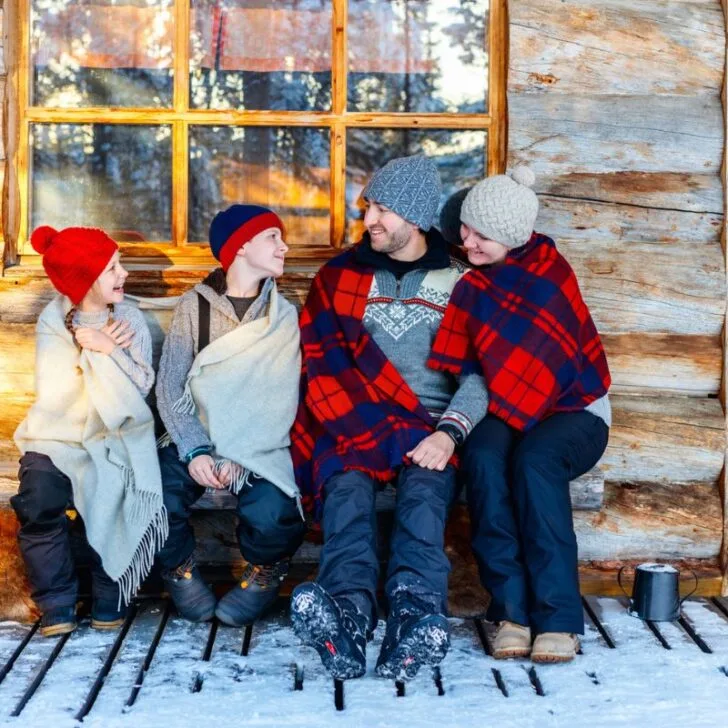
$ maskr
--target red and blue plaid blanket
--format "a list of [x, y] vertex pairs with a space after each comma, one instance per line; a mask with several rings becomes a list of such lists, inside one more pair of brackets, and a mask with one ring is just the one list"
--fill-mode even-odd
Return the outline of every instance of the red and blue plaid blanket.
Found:
[[489, 412], [520, 431], [527, 431], [543, 419], [556, 412], [580, 410], [606, 393], [612, 381], [601, 341], [570, 265], [557, 250], [553, 239], [534, 232], [527, 245], [510, 252], [501, 265], [469, 271], [455, 286], [427, 365], [458, 375], [482, 371], [489, 391]]
[[301, 316], [302, 369], [300, 406], [291, 434], [291, 449], [297, 481], [302, 493], [304, 505], [319, 521], [322, 485], [335, 472], [360, 469], [382, 483], [394, 479], [397, 468], [406, 463], [406, 454], [434, 430], [435, 423], [400, 374], [376, 344], [362, 323], [374, 273], [373, 269], [357, 263], [353, 248], [330, 260], [315, 276]]

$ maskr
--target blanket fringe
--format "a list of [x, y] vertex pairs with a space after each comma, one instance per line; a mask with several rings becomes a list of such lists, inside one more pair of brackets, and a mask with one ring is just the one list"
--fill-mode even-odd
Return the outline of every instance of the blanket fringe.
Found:
[[252, 487], [250, 479], [254, 474], [248, 469], [235, 462], [225, 458], [220, 458], [215, 460], [214, 469], [215, 475], [218, 475], [224, 467], [230, 466], [232, 471], [232, 477], [230, 485], [228, 487], [230, 492], [234, 495], [238, 495], [244, 487]]
[[176, 401], [172, 407], [173, 412], [181, 414], [194, 414], [196, 409], [194, 400], [190, 391], [189, 386], [185, 386], [185, 390], [182, 396]]
[[169, 527], [166, 507], [162, 505], [153, 518], [139, 544], [129, 565], [117, 581], [119, 588], [119, 600], [118, 604], [119, 610], [123, 605], [128, 605], [138, 589], [151, 570], [157, 551], [162, 548], [168, 537]]
[[156, 440], [156, 446], [158, 450], [166, 447], [172, 444], [172, 439], [168, 432], [167, 431]]

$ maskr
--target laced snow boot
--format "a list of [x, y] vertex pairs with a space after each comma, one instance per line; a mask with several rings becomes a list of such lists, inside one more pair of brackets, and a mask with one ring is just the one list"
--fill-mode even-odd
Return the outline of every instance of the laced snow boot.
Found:
[[494, 659], [505, 659], [515, 657], [527, 657], [531, 652], [531, 631], [529, 627], [505, 620], [499, 623], [493, 643], [492, 651]]
[[74, 631], [77, 625], [75, 611], [75, 605], [70, 607], [58, 607], [50, 609], [42, 614], [41, 619], [40, 632], [43, 637], [51, 637], [65, 634]]
[[180, 616], [192, 622], [202, 622], [209, 621], [215, 614], [216, 599], [209, 587], [202, 578], [192, 556], [175, 569], [166, 571], [162, 573], [163, 582]]
[[570, 633], [550, 632], [538, 634], [534, 641], [531, 654], [531, 661], [538, 663], [555, 663], [572, 661], [576, 655], [580, 646], [579, 641], [576, 635]]
[[436, 666], [444, 659], [450, 644], [448, 619], [442, 614], [435, 612], [431, 605], [414, 595], [403, 590], [393, 596], [384, 638], [375, 671], [378, 676], [401, 681], [413, 679], [422, 665]]
[[368, 617], [354, 604], [346, 598], [335, 599], [316, 583], [309, 582], [300, 585], [294, 589], [291, 600], [291, 617], [294, 631], [305, 644], [316, 649], [326, 670], [336, 679], [344, 680], [363, 676], [366, 671], [366, 645], [368, 637]]
[[112, 602], [101, 599], [93, 599], [91, 611], [91, 627], [100, 630], [115, 630], [122, 626], [127, 615], [128, 608], [122, 605], [121, 609], [118, 608], [118, 599]]
[[283, 581], [288, 573], [290, 559], [284, 559], [271, 565], [254, 565], [246, 562], [244, 570], [240, 583], [226, 594], [217, 604], [215, 614], [220, 621], [230, 626], [239, 627], [253, 623], [257, 619], [276, 601]]

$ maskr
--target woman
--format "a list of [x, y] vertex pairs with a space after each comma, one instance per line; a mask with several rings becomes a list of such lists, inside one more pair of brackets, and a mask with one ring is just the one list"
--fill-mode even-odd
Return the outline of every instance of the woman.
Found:
[[[300, 544], [305, 530], [289, 448], [289, 432], [297, 410], [300, 373], [299, 329], [296, 309], [279, 293], [274, 279], [282, 275], [287, 246], [283, 239], [284, 227], [278, 215], [265, 207], [236, 204], [214, 216], [210, 229], [210, 250], [221, 266], [179, 300], [163, 349], [156, 392], [159, 412], [168, 434], [160, 454], [164, 500], [169, 515], [170, 535], [159, 555], [164, 582], [181, 616], [193, 621], [206, 621], [214, 616], [233, 627], [251, 623], [275, 600], [292, 555]], [[201, 577], [194, 561], [195, 540], [189, 521], [191, 507], [207, 488], [228, 489], [237, 496], [237, 541], [245, 563], [242, 579], [219, 603]]]
[[539, 201], [531, 188], [535, 179], [529, 168], [519, 167], [509, 175], [494, 176], [478, 183], [465, 197], [460, 214], [462, 243], [474, 269], [464, 276], [454, 290], [433, 348], [430, 366], [459, 375], [482, 370], [489, 390], [489, 414], [472, 432], [464, 447], [463, 464], [472, 528], [472, 542], [483, 585], [492, 596], [487, 618], [498, 623], [493, 652], [496, 658], [530, 655], [533, 662], [569, 662], [579, 649], [578, 634], [583, 634], [583, 615], [578, 582], [577, 553], [568, 482], [595, 466], [606, 448], [611, 417], [607, 392], [611, 379], [601, 342], [572, 270], [551, 239], [533, 231]]

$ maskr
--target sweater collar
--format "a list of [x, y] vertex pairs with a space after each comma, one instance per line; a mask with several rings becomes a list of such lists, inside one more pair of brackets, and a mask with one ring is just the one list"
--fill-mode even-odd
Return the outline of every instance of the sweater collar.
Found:
[[195, 290], [202, 295], [205, 299], [209, 301], [211, 307], [237, 324], [247, 322], [258, 318], [266, 308], [270, 300], [271, 294], [275, 285], [275, 281], [272, 277], [266, 279], [263, 283], [259, 294], [246, 313], [242, 321], [238, 320], [237, 315], [233, 306], [226, 294], [220, 295], [216, 293], [213, 289], [204, 283], [200, 283], [195, 286]]

